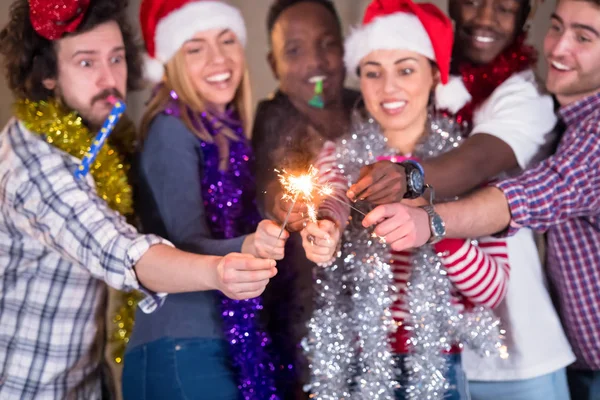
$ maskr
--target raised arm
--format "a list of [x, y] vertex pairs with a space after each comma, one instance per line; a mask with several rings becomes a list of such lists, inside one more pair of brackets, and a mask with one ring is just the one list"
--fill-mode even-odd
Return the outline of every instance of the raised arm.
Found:
[[[512, 77], [501, 85], [475, 113], [471, 134], [461, 146], [437, 157], [422, 162], [427, 183], [435, 188], [437, 197], [446, 198], [462, 195], [489, 181], [501, 173], [526, 168], [541, 155], [549, 156], [545, 146], [554, 143], [556, 119], [551, 97], [540, 93], [538, 89], [532, 71], [526, 71]], [[384, 187], [390, 193], [384, 197], [376, 193], [371, 193], [372, 198], [378, 198], [375, 204], [384, 204], [401, 200], [406, 190], [406, 179], [403, 166], [388, 163], [376, 163], [364, 177], [351, 187], [351, 191], [357, 194], [364, 191], [376, 181], [386, 176], [400, 183], [400, 190], [390, 184]]]

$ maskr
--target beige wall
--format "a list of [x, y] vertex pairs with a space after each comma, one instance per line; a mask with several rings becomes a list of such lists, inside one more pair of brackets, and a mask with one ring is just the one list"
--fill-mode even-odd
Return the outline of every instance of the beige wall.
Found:
[[[247, 58], [253, 82], [253, 88], [255, 100], [265, 97], [276, 87], [276, 83], [273, 79], [265, 58], [267, 51], [267, 38], [265, 25], [266, 13], [272, 0], [231, 0], [231, 3], [240, 8], [246, 20], [248, 30], [249, 42], [247, 50]], [[349, 26], [357, 24], [360, 20], [364, 9], [370, 0], [334, 0], [344, 24], [345, 30], [348, 31]], [[554, 1], [550, 0], [543, 3], [536, 15], [531, 32], [530, 41], [539, 48], [548, 25], [550, 15], [554, 6]], [[0, 124], [4, 124], [10, 116], [10, 105], [12, 100], [3, 78], [0, 82]], [[136, 122], [143, 112], [144, 104], [148, 97], [148, 91], [132, 94], [128, 101], [130, 113]], [[9, 0], [0, 0], [0, 25], [4, 25], [8, 19]], [[131, 5], [130, 18], [137, 23], [137, 18], [140, 0], [130, 0]], [[446, 10], [447, 6], [447, 0], [429, 0]], [[540, 71], [545, 71], [543, 60], [540, 64]]]

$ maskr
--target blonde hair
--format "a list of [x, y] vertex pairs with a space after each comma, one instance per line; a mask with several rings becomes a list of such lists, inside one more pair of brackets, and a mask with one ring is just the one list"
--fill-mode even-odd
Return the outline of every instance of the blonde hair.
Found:
[[[162, 83], [150, 101], [142, 118], [140, 129], [140, 138], [143, 143], [153, 119], [164, 110], [165, 106], [172, 100], [170, 91], [174, 90], [178, 94], [181, 119], [188, 128], [202, 140], [211, 143], [216, 142], [204, 128], [202, 124], [194, 124], [194, 115], [208, 110], [200, 93], [195, 90], [187, 71], [183, 51], [180, 49], [167, 63], [165, 67], [165, 75]], [[245, 135], [250, 139], [252, 122], [252, 101], [250, 80], [247, 67], [245, 67], [243, 76], [232, 103], [241, 120]], [[238, 140], [234, 132], [223, 130], [224, 137], [234, 140]], [[195, 114], [190, 115], [188, 108]], [[221, 143], [217, 143], [222, 151]]]

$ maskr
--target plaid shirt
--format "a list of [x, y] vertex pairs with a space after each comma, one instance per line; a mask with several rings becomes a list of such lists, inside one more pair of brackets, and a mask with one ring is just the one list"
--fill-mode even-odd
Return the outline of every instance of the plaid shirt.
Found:
[[[101, 396], [98, 364], [101, 357], [94, 356], [93, 346], [99, 329], [96, 320], [106, 287], [102, 281], [117, 289], [140, 289], [133, 267], [151, 245], [164, 242], [161, 238], [140, 235], [95, 194], [93, 178], [77, 180], [72, 175], [80, 161], [54, 147], [13, 119], [0, 135], [0, 399], [95, 399]], [[158, 307], [163, 295], [148, 292], [140, 306], [148, 313]]]
[[504, 193], [508, 201], [512, 217], [511, 226], [508, 233], [512, 234], [521, 226], [527, 226], [539, 231], [548, 231], [548, 274], [559, 295], [559, 310], [568, 336], [577, 358], [576, 366], [583, 369], [600, 370], [600, 92], [564, 107], [559, 112], [567, 128], [555, 155], [516, 178], [502, 182], [497, 185]]

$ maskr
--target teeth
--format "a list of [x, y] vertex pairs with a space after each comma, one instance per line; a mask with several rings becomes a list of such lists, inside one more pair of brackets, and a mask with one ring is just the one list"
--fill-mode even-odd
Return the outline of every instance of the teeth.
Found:
[[318, 82], [323, 81], [327, 79], [326, 76], [321, 75], [319, 76], [314, 76], [308, 79], [309, 83], [314, 84]]
[[552, 66], [557, 69], [563, 71], [569, 71], [571, 68], [563, 64], [556, 61], [552, 61]]
[[494, 41], [494, 39], [493, 37], [483, 36], [475, 36], [475, 40], [479, 42], [486, 43], [490, 43]]
[[222, 82], [227, 80], [231, 77], [231, 73], [229, 72], [225, 72], [227, 73], [222, 73], [213, 75], [206, 78], [207, 81], [213, 83], [218, 82]]
[[392, 102], [382, 103], [382, 107], [385, 109], [389, 110], [396, 109], [400, 108], [406, 105], [406, 101], [394, 101], [396, 102]]

